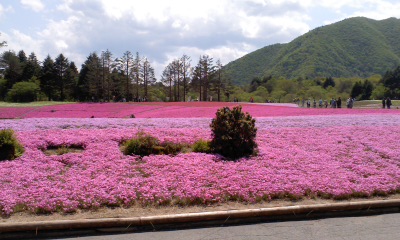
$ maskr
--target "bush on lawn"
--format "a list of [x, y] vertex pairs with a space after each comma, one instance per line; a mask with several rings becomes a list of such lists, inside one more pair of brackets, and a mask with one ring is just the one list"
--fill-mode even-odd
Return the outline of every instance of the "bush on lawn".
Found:
[[212, 121], [210, 125], [212, 132], [211, 149], [212, 147], [213, 152], [218, 153], [232, 160], [235, 160], [242, 157], [253, 155], [257, 153], [257, 145], [255, 141], [257, 130], [255, 126], [255, 120], [247, 113], [242, 113], [242, 106], [235, 106], [232, 110], [228, 107], [224, 107], [218, 110], [215, 117]]
[[16, 138], [14, 134], [14, 131], [10, 129], [6, 129], [4, 130], [0, 130], [0, 161], [5, 160], [12, 160], [22, 155], [24, 151], [24, 149], [17, 139]]
[[36, 83], [30, 82], [19, 82], [15, 84], [14, 84], [11, 89], [7, 94], [6, 99], [9, 102], [31, 102], [35, 101], [37, 97], [37, 93], [38, 93], [40, 89], [38, 85]]

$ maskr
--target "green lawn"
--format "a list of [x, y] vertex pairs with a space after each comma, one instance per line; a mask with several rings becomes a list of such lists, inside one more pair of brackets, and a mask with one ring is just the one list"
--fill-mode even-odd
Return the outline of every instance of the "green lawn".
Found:
[[[354, 105], [354, 108], [382, 108], [382, 101], [380, 100], [365, 100], [363, 101], [356, 101]], [[400, 107], [400, 100], [392, 100], [392, 104], [391, 108], [395, 108]]]
[[17, 103], [1, 102], [0, 100], [0, 107], [34, 107], [49, 106], [53, 105], [70, 104], [75, 102], [64, 102], [46, 101], [42, 101], [26, 103]]

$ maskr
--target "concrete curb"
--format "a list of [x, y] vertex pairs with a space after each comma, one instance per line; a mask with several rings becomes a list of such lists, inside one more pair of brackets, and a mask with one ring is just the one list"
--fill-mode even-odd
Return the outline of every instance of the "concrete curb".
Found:
[[75, 220], [41, 221], [35, 222], [0, 223], [0, 233], [20, 232], [27, 231], [62, 230], [84, 229], [99, 228], [125, 228], [151, 226], [167, 224], [173, 224], [194, 223], [225, 220], [259, 218], [264, 218], [280, 216], [293, 216], [305, 214], [341, 212], [346, 211], [380, 210], [390, 208], [396, 208], [395, 212], [400, 210], [400, 199], [384, 200], [340, 203], [292, 206], [269, 208], [263, 208], [240, 210], [233, 210], [193, 213], [155, 216], [124, 218], [85, 219]]

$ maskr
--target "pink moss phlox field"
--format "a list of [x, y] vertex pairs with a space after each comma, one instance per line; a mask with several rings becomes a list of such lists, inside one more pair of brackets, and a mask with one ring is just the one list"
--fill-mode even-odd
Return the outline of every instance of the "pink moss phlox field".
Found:
[[174, 103], [152, 102], [146, 103], [87, 103], [69, 104], [39, 107], [13, 108], [0, 108], [0, 119], [23, 118], [124, 118], [128, 118], [133, 115], [137, 118], [210, 118], [215, 116], [215, 112], [220, 108], [226, 106], [230, 107], [242, 105], [244, 111], [248, 112], [254, 117], [298, 116], [319, 115], [327, 115], [368, 114], [400, 114], [399, 109], [348, 109], [344, 108], [340, 109], [299, 108], [294, 104], [256, 104], [242, 103], [220, 102], [186, 102]]
[[[79, 209], [94, 209], [104, 206], [129, 206], [133, 204], [155, 205], [166, 204], [190, 205], [234, 201], [254, 202], [279, 198], [329, 197], [336, 199], [394, 193], [400, 190], [400, 116], [396, 114], [356, 114], [350, 115], [299, 116], [256, 118], [258, 131], [257, 140], [260, 155], [235, 162], [224, 161], [220, 156], [200, 153], [182, 153], [175, 156], [150, 156], [140, 159], [135, 156], [124, 156], [119, 149], [121, 142], [130, 138], [141, 130], [163, 140], [192, 143], [201, 138], [210, 139], [210, 118], [153, 118], [147, 119], [111, 118], [32, 118], [16, 120], [0, 120], [0, 129], [13, 128], [26, 150], [24, 155], [13, 161], [0, 161], [0, 210], [3, 217], [22, 210], [38, 213], [73, 212]], [[83, 152], [47, 156], [42, 152], [47, 146], [78, 145], [85, 147]]]

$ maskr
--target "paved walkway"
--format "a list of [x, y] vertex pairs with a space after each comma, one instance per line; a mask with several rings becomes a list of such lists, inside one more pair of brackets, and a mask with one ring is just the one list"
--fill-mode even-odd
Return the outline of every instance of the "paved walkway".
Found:
[[299, 221], [274, 222], [245, 225], [222, 227], [214, 227], [183, 230], [167, 231], [161, 231], [110, 235], [110, 233], [106, 233], [102, 235], [84, 237], [68, 238], [64, 239], [95, 240], [150, 240], [154, 239], [171, 240], [181, 239], [192, 240], [230, 239], [237, 240], [259, 240], [263, 239], [274, 240], [291, 239], [295, 240], [308, 239], [322, 239], [326, 240], [347, 239], [373, 240], [386, 239], [400, 239], [400, 213], [388, 214], [358, 217], [351, 217], [331, 218], [315, 220]]

